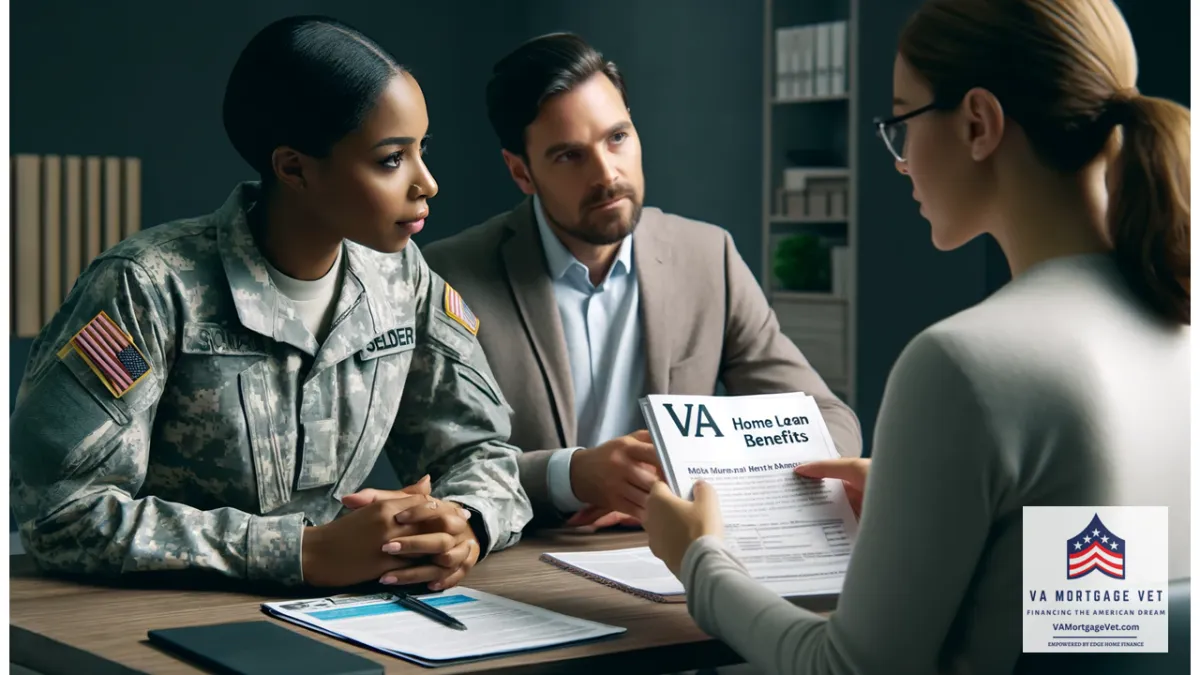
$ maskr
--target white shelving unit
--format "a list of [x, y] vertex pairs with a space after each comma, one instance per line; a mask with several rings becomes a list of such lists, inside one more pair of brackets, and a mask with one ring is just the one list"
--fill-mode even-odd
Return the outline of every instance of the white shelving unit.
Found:
[[[831, 387], [849, 405], [856, 406], [857, 300], [857, 174], [854, 164], [858, 143], [858, 102], [856, 69], [858, 0], [764, 0], [763, 213], [762, 284], [784, 330]], [[796, 96], [793, 88], [779, 85], [778, 29], [845, 21], [844, 46], [845, 90], [817, 92], [805, 89], [806, 96]], [[830, 244], [845, 247], [830, 275], [836, 278], [828, 292], [783, 289], [773, 269], [774, 250], [781, 239], [796, 233], [809, 233]], [[845, 194], [838, 197], [840, 208], [813, 213], [796, 213], [784, 207], [780, 195], [786, 168], [802, 174], [801, 180], [843, 178]], [[822, 153], [842, 160], [797, 166], [787, 155], [794, 150]], [[788, 37], [784, 40], [813, 40], [813, 32], [805, 38]]]

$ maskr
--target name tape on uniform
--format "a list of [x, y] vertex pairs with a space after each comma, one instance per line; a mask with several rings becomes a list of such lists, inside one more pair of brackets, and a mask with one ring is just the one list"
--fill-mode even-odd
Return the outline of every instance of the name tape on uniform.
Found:
[[129, 392], [151, 372], [151, 366], [134, 343], [132, 337], [123, 331], [103, 310], [71, 338], [58, 353], [58, 358], [63, 359], [73, 348], [114, 397], [120, 398]]
[[261, 336], [243, 331], [231, 329], [219, 324], [198, 322], [185, 324], [182, 345], [182, 352], [190, 354], [202, 354], [236, 356], [266, 356], [268, 352]]
[[411, 324], [390, 329], [375, 337], [360, 353], [360, 359], [367, 360], [413, 349], [415, 345], [415, 337], [414, 328]]
[[447, 315], [463, 326], [473, 335], [477, 334], [480, 322], [478, 318], [470, 309], [462, 297], [449, 283], [445, 283], [444, 302], [444, 310]]

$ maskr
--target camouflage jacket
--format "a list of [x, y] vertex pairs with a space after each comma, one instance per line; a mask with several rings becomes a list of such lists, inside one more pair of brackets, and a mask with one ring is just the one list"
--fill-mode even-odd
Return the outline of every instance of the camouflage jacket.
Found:
[[259, 186], [246, 182], [212, 215], [152, 227], [111, 248], [86, 268], [58, 312], [36, 338], [10, 422], [12, 503], [25, 547], [43, 568], [102, 575], [144, 570], [205, 569], [236, 577], [301, 584], [301, 538], [304, 525], [328, 523], [342, 512], [341, 497], [358, 489], [383, 450], [406, 485], [430, 473], [435, 496], [459, 502], [483, 515], [488, 549], [497, 550], [515, 544], [532, 511], [518, 478], [517, 449], [508, 444], [510, 411], [476, 340], [478, 321], [453, 290], [429, 269], [414, 243], [393, 256], [345, 242], [346, 272], [327, 339], [320, 345], [301, 321], [291, 301], [275, 289], [245, 219]]

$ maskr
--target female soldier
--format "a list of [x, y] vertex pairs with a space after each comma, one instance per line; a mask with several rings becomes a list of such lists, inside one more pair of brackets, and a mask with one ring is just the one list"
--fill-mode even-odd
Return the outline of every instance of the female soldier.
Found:
[[[653, 548], [682, 579], [697, 622], [767, 673], [1011, 673], [1022, 650], [1022, 506], [1167, 506], [1169, 579], [1188, 575], [1190, 304], [1189, 112], [1179, 105], [1136, 92], [1136, 59], [1129, 31], [1112, 0], [931, 0], [918, 11], [903, 33], [894, 70], [894, 117], [877, 123], [901, 173], [909, 176], [938, 249], [953, 249], [984, 232], [996, 238], [1015, 278], [987, 300], [924, 331], [903, 352], [891, 373], [879, 416], [869, 481], [866, 460], [835, 460], [798, 468], [803, 476], [840, 478], [865, 491], [859, 535], [836, 611], [828, 622], [771, 594], [752, 580], [718, 542], [720, 520], [711, 486], [697, 484], [694, 504], [655, 487], [646, 523]], [[1065, 541], [1090, 524], [1091, 513], [1060, 540]]]
[[[26, 550], [46, 569], [102, 575], [136, 571], [192, 569], [293, 584], [342, 585], [372, 580], [451, 587], [485, 554], [514, 544], [531, 513], [517, 476], [516, 449], [507, 444], [510, 414], [475, 339], [479, 323], [458, 294], [430, 271], [409, 238], [421, 229], [437, 187], [422, 159], [429, 120], [417, 82], [380, 47], [349, 27], [325, 17], [296, 17], [273, 23], [253, 38], [235, 64], [224, 96], [224, 125], [235, 150], [261, 175], [261, 181], [239, 184], [219, 211], [141, 231], [94, 260], [35, 342], [11, 423], [13, 504]], [[339, 519], [343, 499], [359, 488], [383, 450], [406, 483], [429, 473], [434, 500], [427, 484], [385, 500], [346, 499], [354, 509]]]

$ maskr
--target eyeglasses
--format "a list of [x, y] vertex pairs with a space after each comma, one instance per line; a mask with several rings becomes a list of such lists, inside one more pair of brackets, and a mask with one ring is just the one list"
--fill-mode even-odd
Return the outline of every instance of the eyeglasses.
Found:
[[898, 162], [905, 162], [904, 152], [905, 148], [907, 120], [928, 111], [941, 107], [935, 102], [898, 116], [887, 118], [875, 118], [874, 123], [877, 135], [882, 139], [890, 152]]

